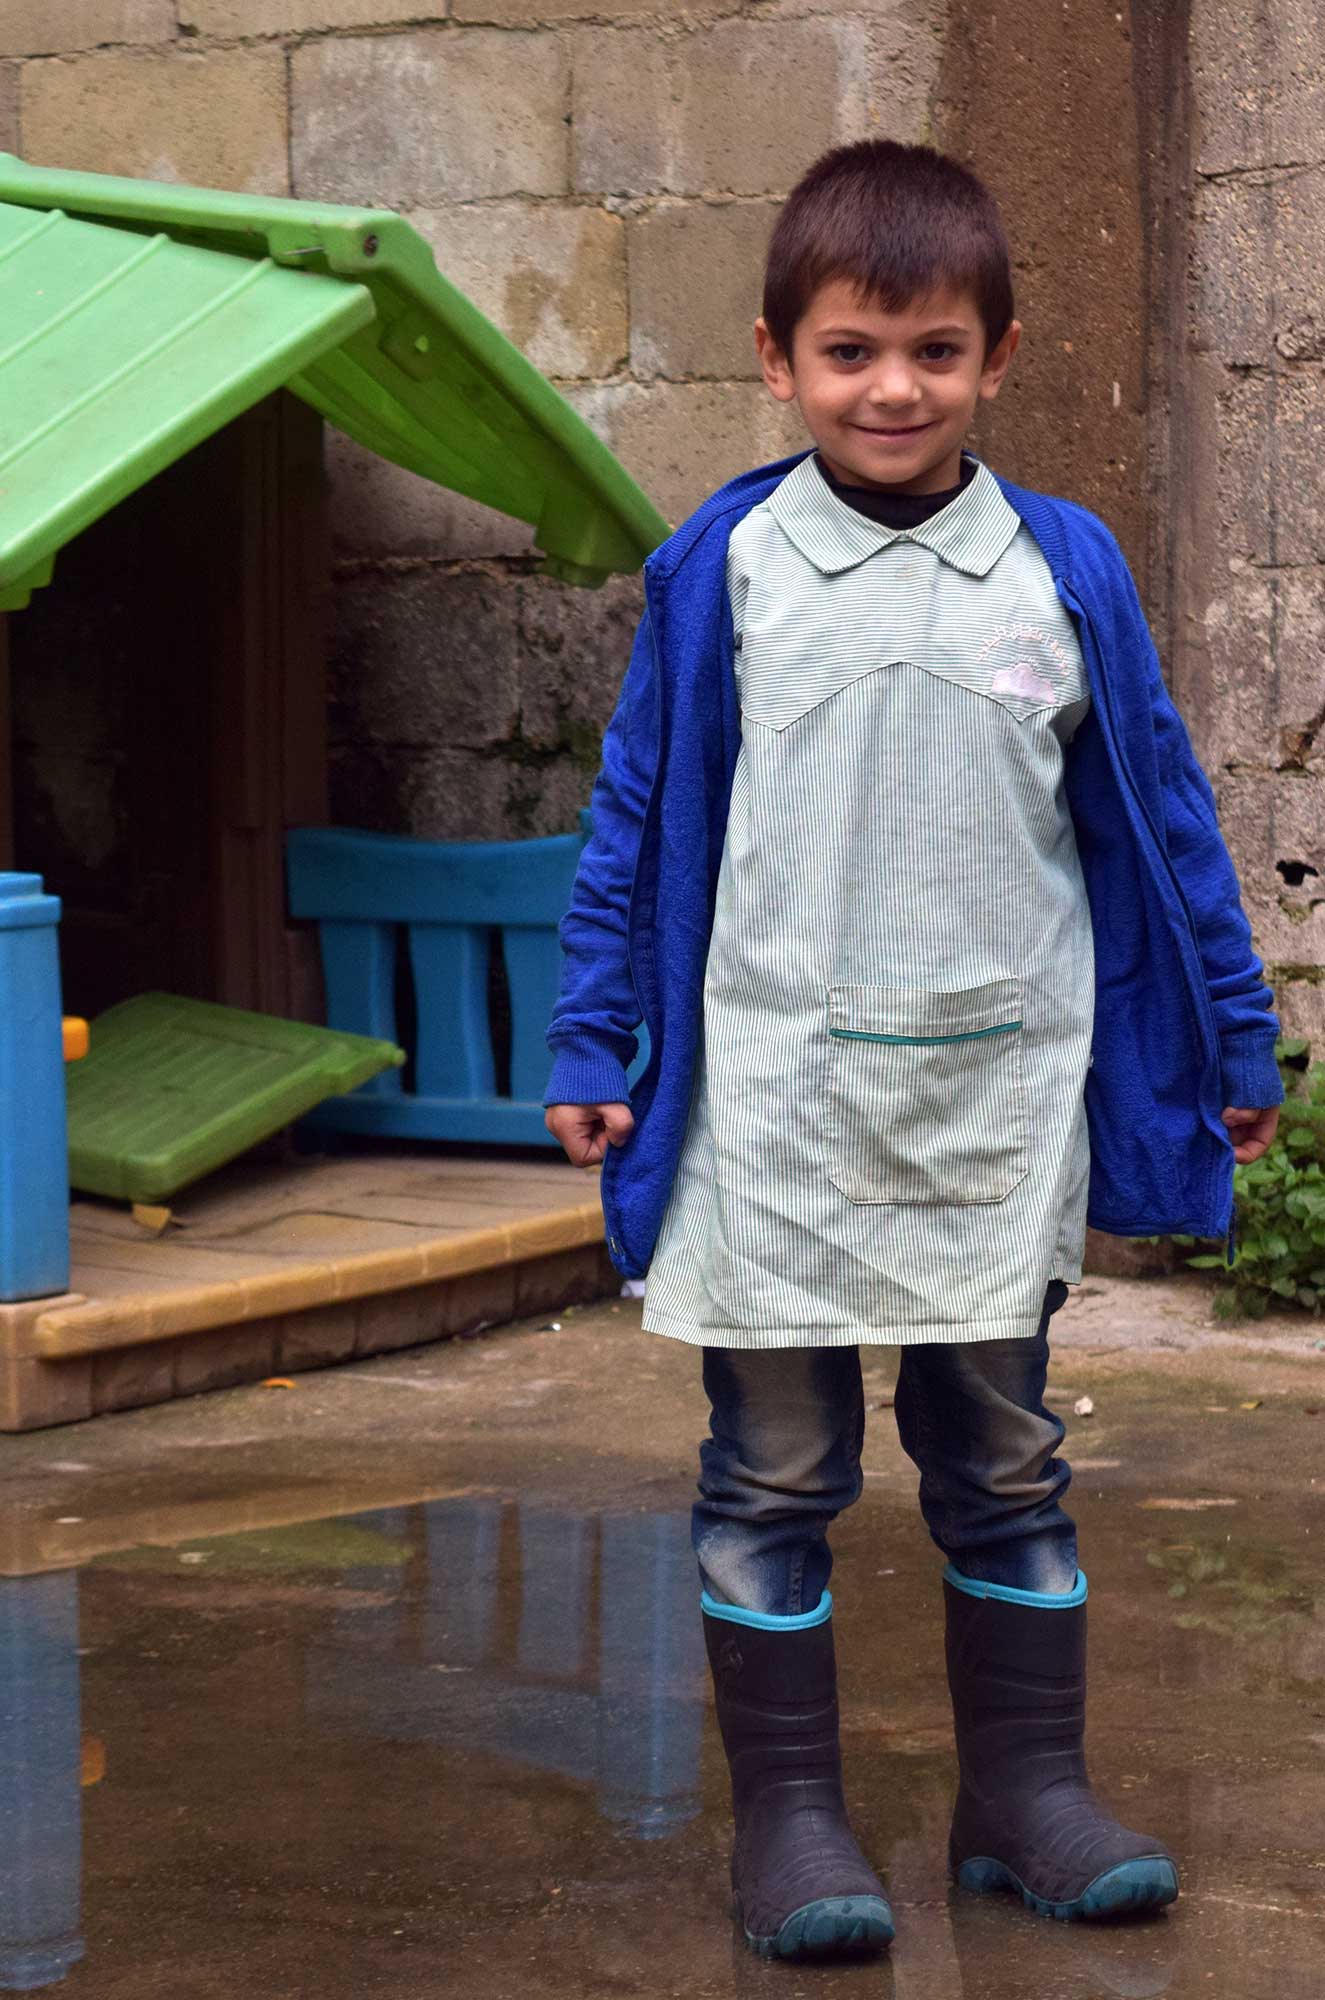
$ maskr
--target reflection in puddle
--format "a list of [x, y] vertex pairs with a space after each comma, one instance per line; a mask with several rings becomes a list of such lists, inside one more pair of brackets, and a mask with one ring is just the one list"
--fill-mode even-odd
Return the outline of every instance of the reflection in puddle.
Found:
[[[704, 1712], [703, 1645], [685, 1514], [590, 1515], [476, 1496], [162, 1548], [137, 1547], [96, 1566], [158, 1585], [157, 1602], [178, 1605], [182, 1589], [203, 1613], [242, 1578], [246, 1601], [322, 1608], [303, 1653], [304, 1718], [343, 1738], [452, 1746], [587, 1785], [603, 1818], [634, 1839], [657, 1840], [699, 1813], [699, 1757]], [[82, 1770], [78, 1574], [70, 1572], [0, 1580], [0, 1991], [30, 1991], [60, 1982], [85, 1950], [79, 1934]]]
[[0, 1990], [30, 1991], [59, 1982], [84, 1952], [79, 1930], [81, 1871], [81, 1771], [77, 1578], [72, 1572], [0, 1581]]
[[[726, 1917], [727, 1783], [712, 1726], [686, 1514], [583, 1510], [474, 1490], [441, 1500], [112, 1554], [76, 1571], [0, 1580], [0, 1992], [56, 1986], [91, 1946], [69, 1990], [119, 2000], [148, 1991], [208, 2000], [252, 1987], [262, 2000], [393, 1992], [408, 2000], [572, 2000], [583, 1993], [790, 1996], [794, 1987], [733, 1939]], [[1317, 1767], [1325, 1646], [1308, 1541], [1195, 1538], [1113, 1548], [1112, 1573], [1133, 1578], [1101, 1617], [1094, 1742], [1116, 1800], [1136, 1788], [1185, 1856], [1184, 1898], [1174, 1919], [1107, 1929], [1046, 1924], [1006, 1902], [952, 1895], [942, 1867], [954, 1775], [931, 1562], [881, 1512], [842, 1551], [855, 1594], [843, 1626], [846, 1775], [862, 1838], [882, 1867], [901, 1920], [892, 1956], [868, 1970], [816, 1970], [795, 1992], [864, 1985], [879, 2000], [1085, 2000], [1235, 1990], [1237, 2000], [1315, 2000], [1319, 1855], [1325, 1845]], [[1219, 1983], [1250, 1918], [1261, 1940], [1229, 1989]], [[1227, 1701], [1252, 1689], [1235, 1746], [1228, 1745]], [[868, 1596], [884, 1543], [895, 1565]]]
[[[357, 1608], [338, 1616], [327, 1640], [310, 1651], [306, 1666], [307, 1714], [318, 1723], [362, 1738], [431, 1743], [505, 1758], [591, 1786], [600, 1815], [640, 1839], [655, 1839], [699, 1813], [699, 1754], [704, 1712], [704, 1654], [686, 1517], [679, 1514], [586, 1516], [527, 1504], [512, 1508], [493, 1498], [438, 1502], [423, 1508], [421, 1607], [404, 1594], [384, 1606]], [[391, 1660], [387, 1700], [378, 1678], [362, 1672], [362, 1651]], [[514, 1534], [518, 1560], [503, 1561], [503, 1545]]]

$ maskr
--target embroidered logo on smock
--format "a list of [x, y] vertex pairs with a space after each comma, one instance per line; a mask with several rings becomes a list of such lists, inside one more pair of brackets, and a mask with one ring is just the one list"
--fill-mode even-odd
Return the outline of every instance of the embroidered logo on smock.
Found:
[[1018, 696], [1031, 700], [1051, 700], [1056, 690], [1053, 684], [1037, 675], [1030, 661], [1022, 659], [1011, 665], [998, 668], [991, 683], [992, 691]]
[[981, 645], [976, 656], [978, 666], [992, 668], [989, 693], [1021, 704], [1041, 706], [1063, 700], [1072, 684], [1071, 661], [1059, 638], [1039, 626], [1027, 623], [999, 624]]

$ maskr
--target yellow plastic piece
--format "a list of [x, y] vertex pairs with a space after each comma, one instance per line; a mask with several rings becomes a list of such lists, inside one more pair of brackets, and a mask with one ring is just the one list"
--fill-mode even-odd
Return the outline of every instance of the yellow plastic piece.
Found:
[[65, 1062], [82, 1059], [88, 1054], [90, 1041], [88, 1024], [86, 1020], [76, 1017], [63, 1017], [63, 1050]]

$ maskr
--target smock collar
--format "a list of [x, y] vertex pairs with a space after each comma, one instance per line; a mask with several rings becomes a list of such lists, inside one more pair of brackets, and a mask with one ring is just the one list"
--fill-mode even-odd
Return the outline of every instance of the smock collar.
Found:
[[[896, 530], [862, 515], [834, 493], [809, 453], [774, 489], [764, 502], [788, 538], [824, 575], [851, 569], [897, 540], [910, 540], [929, 548], [945, 562], [969, 575], [984, 577], [1012, 542], [1021, 519], [1004, 496], [992, 471], [980, 460], [972, 480], [945, 506], [918, 525]], [[975, 459], [975, 454], [963, 451], [963, 458]]]

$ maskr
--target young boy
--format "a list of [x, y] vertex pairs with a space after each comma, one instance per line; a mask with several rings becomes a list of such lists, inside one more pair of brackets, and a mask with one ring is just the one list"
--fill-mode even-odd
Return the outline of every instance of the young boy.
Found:
[[[961, 1886], [1014, 1889], [1038, 1912], [1078, 1919], [1160, 1907], [1178, 1894], [1177, 1866], [1160, 1841], [1119, 1826], [1092, 1794], [1083, 1759], [1086, 1611], [1058, 1420], [1044, 1405], [1049, 1319], [1079, 1279], [1085, 1229], [1232, 1237], [1232, 1166], [1266, 1150], [1277, 1122], [1276, 1024], [1206, 783], [1167, 691], [1130, 574], [1110, 530], [1084, 508], [1010, 485], [962, 446], [979, 401], [997, 395], [1017, 346], [1008, 248], [992, 196], [970, 172], [932, 149], [872, 141], [828, 153], [791, 193], [771, 238], [756, 345], [768, 391], [796, 404], [817, 449], [737, 478], [717, 492], [647, 561], [645, 611], [592, 796], [593, 823], [566, 918], [546, 1122], [576, 1164], [599, 1162], [609, 1250], [623, 1275], [646, 1276], [643, 1327], [700, 1346], [712, 1417], [693, 1520], [704, 1621], [737, 1822], [732, 1885], [748, 1943], [776, 1956], [879, 1948], [894, 1932], [883, 1888], [850, 1833], [841, 1788], [827, 1527], [861, 1493], [861, 1341], [901, 1347], [895, 1414], [931, 1535], [946, 1557], [947, 1664], [961, 1774], [949, 1858]], [[625, 1077], [642, 1017], [652, 1053], [631, 1094]]]

